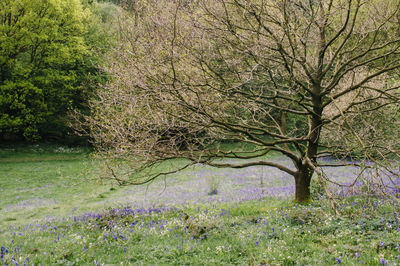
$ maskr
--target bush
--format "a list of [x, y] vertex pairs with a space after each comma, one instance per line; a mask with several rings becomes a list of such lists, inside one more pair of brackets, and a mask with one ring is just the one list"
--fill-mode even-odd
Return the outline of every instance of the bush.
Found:
[[316, 177], [312, 178], [310, 186], [310, 191], [312, 199], [313, 200], [318, 200], [322, 198], [325, 194], [326, 181], [324, 179]]

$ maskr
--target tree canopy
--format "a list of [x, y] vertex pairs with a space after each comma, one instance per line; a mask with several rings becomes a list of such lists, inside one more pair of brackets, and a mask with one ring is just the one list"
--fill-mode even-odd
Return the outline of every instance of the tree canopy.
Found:
[[[259, 165], [275, 167], [293, 176], [296, 184], [296, 201], [307, 201], [310, 196], [309, 185], [314, 172], [323, 164], [318, 161], [320, 157], [347, 155], [352, 151], [329, 141], [323, 131], [334, 134], [336, 130], [353, 137], [368, 157], [367, 147], [347, 120], [354, 114], [373, 114], [382, 107], [398, 103], [399, 95], [398, 71], [400, 67], [399, 2], [390, 0], [365, 1], [361, 0], [335, 1], [271, 0], [263, 1], [220, 0], [216, 1], [200, 0], [196, 1], [146, 1], [123, 25], [121, 43], [109, 63], [113, 80], [102, 90], [91, 104], [92, 115], [87, 118], [91, 128], [91, 134], [101, 154], [110, 158], [126, 159], [123, 172], [117, 177], [112, 169], [111, 174], [122, 182], [138, 184], [150, 181], [164, 173], [151, 174], [143, 170], [167, 159], [185, 158], [187, 163], [171, 172], [199, 163], [220, 167], [238, 168]], [[226, 151], [221, 144], [224, 140], [251, 144], [251, 150], [230, 148]], [[291, 159], [292, 166], [266, 159], [272, 151]], [[131, 162], [132, 169], [126, 170], [126, 161]]]

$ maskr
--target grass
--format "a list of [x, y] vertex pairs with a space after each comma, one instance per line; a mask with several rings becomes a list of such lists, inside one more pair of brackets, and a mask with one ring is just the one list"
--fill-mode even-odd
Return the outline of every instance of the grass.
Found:
[[[400, 264], [400, 226], [395, 209], [384, 200], [353, 197], [342, 201], [340, 207], [341, 215], [335, 216], [327, 207], [327, 202], [322, 199], [306, 206], [292, 204], [292, 191], [283, 189], [292, 186], [291, 180], [270, 169], [260, 185], [258, 176], [260, 172], [258, 168], [247, 169], [246, 172], [200, 168], [191, 168], [166, 180], [167, 185], [165, 189], [163, 179], [147, 187], [117, 187], [113, 184], [99, 181], [94, 163], [89, 160], [89, 151], [85, 149], [70, 149], [50, 146], [0, 148], [0, 260], [2, 264], [53, 265], [108, 265], [113, 264], [140, 265], [209, 265], [213, 264], [224, 265], [331, 265], [341, 263], [347, 265], [363, 264], [371, 265]], [[208, 195], [207, 179], [214, 175], [222, 180], [215, 195]]]
[[98, 193], [108, 189], [89, 179], [92, 177], [87, 175], [89, 168], [88, 151], [83, 149], [61, 149], [58, 147], [41, 147], [31, 146], [27, 148], [2, 149], [0, 153], [0, 226], [5, 226], [7, 220], [15, 220], [15, 223], [21, 224], [50, 215], [64, 215], [71, 212], [74, 206], [82, 206], [87, 200], [95, 198]]

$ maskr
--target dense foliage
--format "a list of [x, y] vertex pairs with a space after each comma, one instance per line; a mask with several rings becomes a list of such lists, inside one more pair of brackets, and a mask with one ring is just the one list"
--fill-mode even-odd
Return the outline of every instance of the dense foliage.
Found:
[[0, 137], [5, 138], [23, 137], [28, 140], [36, 140], [44, 136], [60, 136], [67, 132], [66, 117], [67, 111], [76, 107], [81, 108], [90, 89], [90, 83], [96, 83], [100, 80], [98, 66], [101, 60], [100, 56], [108, 44], [107, 36], [101, 25], [99, 15], [93, 12], [95, 5], [87, 3], [83, 5], [79, 0], [40, 0], [36, 1], [26, 0], [17, 1], [7, 0], [0, 2]]

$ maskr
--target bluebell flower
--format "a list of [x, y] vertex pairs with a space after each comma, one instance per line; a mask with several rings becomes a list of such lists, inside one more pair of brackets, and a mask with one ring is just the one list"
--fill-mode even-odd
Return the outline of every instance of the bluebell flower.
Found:
[[341, 264], [341, 262], [340, 258], [336, 258], [336, 262], [339, 264]]

